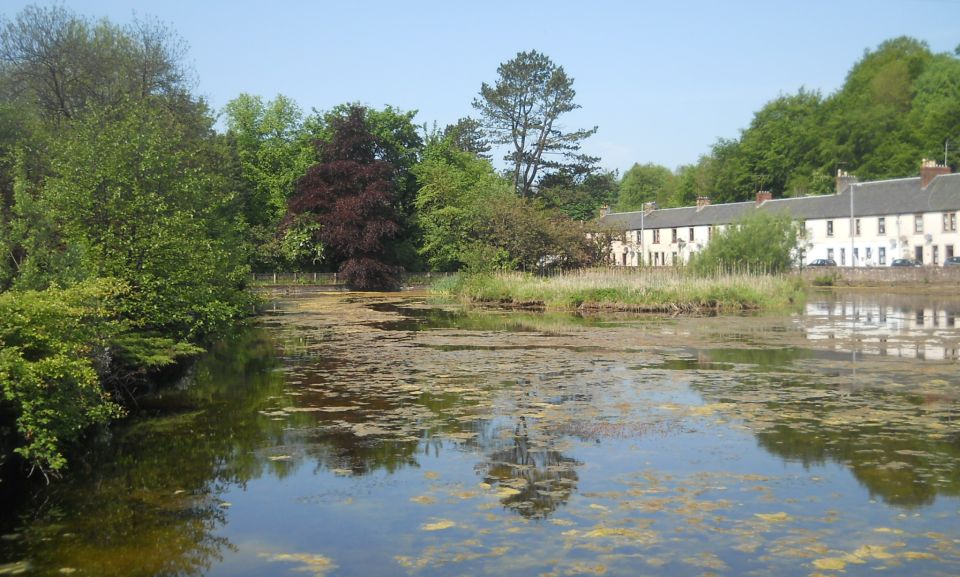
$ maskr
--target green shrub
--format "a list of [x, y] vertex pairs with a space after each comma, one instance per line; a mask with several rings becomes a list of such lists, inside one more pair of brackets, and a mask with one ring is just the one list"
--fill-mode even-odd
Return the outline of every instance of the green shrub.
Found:
[[42, 470], [60, 470], [66, 463], [63, 453], [64, 445], [75, 440], [90, 425], [105, 422], [123, 412], [101, 385], [96, 366], [102, 359], [108, 343], [121, 328], [109, 316], [109, 302], [125, 289], [112, 281], [98, 281], [79, 285], [69, 290], [19, 291], [0, 294], [0, 383], [3, 403], [11, 407], [16, 419], [16, 430], [20, 438], [15, 452]]

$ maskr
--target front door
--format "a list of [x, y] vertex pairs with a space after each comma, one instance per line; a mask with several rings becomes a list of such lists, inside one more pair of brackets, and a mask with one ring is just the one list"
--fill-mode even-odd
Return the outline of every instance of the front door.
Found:
[[923, 264], [923, 247], [921, 246], [915, 246], [915, 259], [918, 263]]

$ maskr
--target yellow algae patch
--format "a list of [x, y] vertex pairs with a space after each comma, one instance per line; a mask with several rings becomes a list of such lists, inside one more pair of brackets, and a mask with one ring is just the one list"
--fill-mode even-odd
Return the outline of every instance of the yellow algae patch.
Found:
[[420, 504], [426, 505], [435, 504], [437, 500], [433, 497], [425, 495], [418, 496], [412, 497], [411, 496], [410, 501]]
[[456, 523], [454, 521], [446, 520], [441, 520], [436, 522], [423, 524], [420, 528], [424, 531], [436, 531], [448, 529], [456, 526]]
[[925, 552], [907, 551], [900, 554], [900, 556], [906, 559], [911, 560], [939, 560], [939, 557], [931, 553]]
[[258, 556], [265, 559], [270, 562], [278, 562], [297, 563], [302, 566], [294, 568], [293, 571], [306, 573], [311, 573], [316, 577], [323, 577], [329, 572], [338, 567], [331, 559], [323, 555], [317, 554], [295, 554], [283, 553], [279, 554], [265, 553], [259, 553]]
[[495, 493], [498, 498], [506, 498], [511, 497], [517, 495], [521, 493], [521, 491], [511, 487], [502, 487]]
[[565, 575], [605, 575], [608, 569], [606, 565], [601, 564], [593, 565], [589, 565], [581, 563], [575, 563], [570, 568], [565, 571]]
[[551, 519], [550, 522], [555, 525], [560, 526], [573, 526], [577, 523], [566, 519]]
[[884, 546], [874, 545], [866, 545], [857, 549], [853, 554], [856, 558], [865, 559], [871, 558], [881, 560], [894, 558], [895, 556], [887, 551]]
[[441, 475], [437, 472], [433, 471], [426, 471], [423, 476], [427, 479], [430, 480], [434, 480], [439, 478], [440, 476]]
[[874, 532], [883, 533], [888, 533], [892, 534], [899, 535], [903, 534], [903, 530], [899, 529], [884, 527], [877, 527], [879, 528], [874, 528]]
[[764, 521], [771, 522], [786, 522], [792, 520], [791, 516], [784, 512], [779, 512], [775, 513], [770, 513], [768, 514], [758, 513], [754, 515]]
[[841, 558], [822, 558], [813, 561], [813, 565], [817, 568], [823, 570], [839, 571], [844, 570], [848, 562]]

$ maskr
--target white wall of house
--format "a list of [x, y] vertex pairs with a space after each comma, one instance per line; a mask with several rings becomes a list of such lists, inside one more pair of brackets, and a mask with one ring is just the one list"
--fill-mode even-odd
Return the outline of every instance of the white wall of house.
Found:
[[[823, 258], [831, 258], [841, 266], [888, 266], [896, 258], [909, 258], [919, 260], [926, 265], [942, 265], [945, 259], [951, 256], [960, 256], [960, 214], [953, 212], [929, 212], [912, 214], [855, 217], [852, 227], [850, 217], [806, 220], [805, 224], [807, 231], [805, 262]], [[688, 263], [692, 255], [706, 247], [711, 238], [724, 226], [702, 226], [653, 229], [629, 230], [619, 239], [612, 243], [613, 262], [618, 266], [670, 266]], [[851, 228], [855, 233], [851, 240]]]
[[[841, 266], [888, 266], [893, 259], [902, 258], [916, 259], [927, 265], [941, 265], [948, 256], [960, 255], [960, 237], [957, 230], [957, 213], [928, 212], [928, 213], [856, 217], [852, 227], [850, 217], [842, 218], [809, 220], [805, 222], [808, 233], [806, 257], [807, 262], [821, 258], [832, 258]], [[856, 232], [851, 240], [851, 228]], [[855, 222], [859, 220], [859, 230]]]

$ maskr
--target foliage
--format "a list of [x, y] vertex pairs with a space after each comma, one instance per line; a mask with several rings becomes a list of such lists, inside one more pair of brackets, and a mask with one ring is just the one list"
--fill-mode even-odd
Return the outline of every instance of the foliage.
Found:
[[625, 212], [642, 210], [645, 204], [649, 202], [655, 202], [660, 206], [666, 206], [668, 199], [672, 197], [675, 186], [673, 173], [667, 168], [659, 165], [651, 164], [634, 164], [623, 176], [619, 188], [619, 195], [616, 207], [616, 211]]
[[282, 95], [277, 95], [274, 100], [264, 103], [259, 96], [241, 94], [224, 107], [228, 133], [237, 151], [242, 170], [244, 198], [244, 215], [251, 226], [267, 226], [275, 229], [285, 213], [288, 200], [293, 192], [296, 181], [316, 159], [312, 141], [304, 126], [303, 114], [295, 102]]
[[442, 134], [443, 138], [448, 138], [454, 148], [460, 151], [474, 154], [481, 158], [489, 159], [489, 153], [491, 148], [482, 125], [478, 120], [470, 117], [459, 118], [456, 124], [446, 126]]
[[582, 222], [589, 221], [597, 217], [602, 207], [611, 205], [616, 202], [619, 188], [618, 178], [616, 171], [590, 172], [583, 174], [576, 174], [566, 170], [560, 170], [541, 179], [539, 186], [539, 197], [547, 208], [554, 208], [573, 220]]
[[109, 277], [123, 279], [131, 288], [131, 295], [123, 301], [124, 314], [149, 330], [159, 330], [181, 338], [198, 339], [221, 331], [248, 306], [241, 290], [247, 273], [238, 239], [243, 230], [232, 211], [231, 196], [205, 163], [204, 142], [193, 142], [179, 120], [164, 108], [136, 103], [91, 113], [71, 124], [71, 131], [58, 142], [51, 162], [55, 175], [48, 179], [41, 201], [49, 214], [54, 214], [63, 242], [74, 250], [84, 278]]
[[[596, 128], [565, 132], [558, 121], [563, 115], [581, 107], [574, 102], [573, 79], [567, 76], [563, 68], [554, 64], [548, 56], [535, 51], [517, 53], [515, 58], [498, 66], [498, 78], [494, 85], [482, 84], [479, 97], [474, 99], [473, 106], [480, 114], [488, 134], [495, 144], [509, 145], [509, 151], [505, 158], [511, 167], [512, 180], [517, 194], [525, 198], [533, 195], [535, 183], [542, 172], [567, 166], [592, 166], [597, 159], [579, 154], [580, 143], [596, 132]], [[548, 159], [558, 154], [565, 162]]]
[[298, 182], [295, 196], [291, 200], [286, 220], [288, 228], [294, 221], [317, 224], [314, 230], [315, 238], [322, 242], [332, 261], [337, 263], [348, 285], [360, 289], [390, 289], [399, 286], [399, 269], [394, 263], [389, 244], [400, 232], [399, 216], [395, 207], [397, 188], [394, 179], [397, 175], [395, 166], [384, 159], [391, 155], [383, 142], [371, 131], [366, 119], [367, 110], [354, 106], [345, 117], [335, 117], [330, 120], [331, 138], [319, 145], [321, 162], [311, 167]]
[[[883, 42], [853, 65], [842, 88], [828, 96], [801, 88], [795, 93], [779, 95], [761, 108], [738, 138], [720, 138], [695, 165], [682, 169], [684, 183], [668, 205], [692, 204], [698, 194], [708, 194], [714, 203], [750, 200], [758, 190], [769, 190], [777, 197], [831, 193], [834, 189], [834, 176], [839, 168], [864, 180], [896, 178], [917, 174], [921, 158], [943, 158], [945, 141], [955, 137], [960, 124], [960, 61], [955, 54], [932, 54], [925, 43], [904, 36]], [[955, 147], [946, 162], [955, 166], [959, 155]]]
[[547, 266], [567, 268], [590, 262], [590, 253], [584, 227], [558, 211], [513, 194], [508, 183], [496, 175], [489, 161], [456, 149], [450, 138], [438, 138], [428, 143], [423, 163], [415, 170], [421, 185], [416, 204], [423, 236], [423, 253], [434, 270], [452, 270], [465, 269], [475, 272], [516, 269], [533, 270]]
[[87, 426], [104, 422], [120, 414], [120, 409], [100, 386], [96, 366], [107, 354], [107, 344], [119, 331], [118, 321], [110, 314], [111, 304], [124, 290], [124, 285], [110, 281], [80, 284], [69, 290], [25, 291], [0, 293], [0, 383], [3, 403], [12, 407], [16, 417], [16, 429], [22, 441], [16, 452], [36, 466], [57, 471], [67, 464], [63, 455], [63, 446], [76, 440]]
[[739, 221], [718, 232], [704, 250], [694, 256], [691, 263], [693, 270], [701, 275], [747, 271], [754, 273], [777, 274], [787, 272], [793, 267], [796, 256], [803, 240], [804, 228], [787, 214], [771, 214], [763, 212], [754, 212], [747, 215]]
[[485, 206], [495, 198], [511, 196], [509, 184], [496, 174], [490, 162], [471, 153], [459, 150], [454, 137], [434, 138], [425, 147], [423, 162], [413, 169], [420, 185], [415, 202], [422, 239], [421, 252], [433, 270], [456, 270], [467, 264], [468, 257], [476, 266], [483, 260], [491, 263], [492, 259], [479, 258], [477, 243]]
[[573, 273], [547, 277], [539, 277], [527, 274], [505, 273], [464, 276], [454, 280], [446, 279], [432, 289], [436, 292], [472, 303], [490, 303], [509, 306], [542, 307], [556, 310], [595, 309], [656, 312], [661, 311], [671, 312], [712, 310], [729, 311], [790, 306], [803, 299], [803, 287], [792, 279], [742, 274], [722, 275], [708, 279], [692, 277], [680, 269], [640, 275], [607, 270], [582, 270]]
[[79, 16], [61, 6], [47, 7], [28, 6], [10, 21], [0, 19], [0, 60], [6, 63], [0, 96], [7, 100], [21, 99], [34, 104], [44, 118], [55, 123], [76, 117], [86, 111], [121, 104], [124, 100], [161, 96], [180, 111], [197, 110], [196, 103], [187, 96], [189, 74], [182, 63], [186, 45], [174, 34], [158, 21], [137, 19], [129, 26], [121, 27], [104, 20], [90, 20]]

